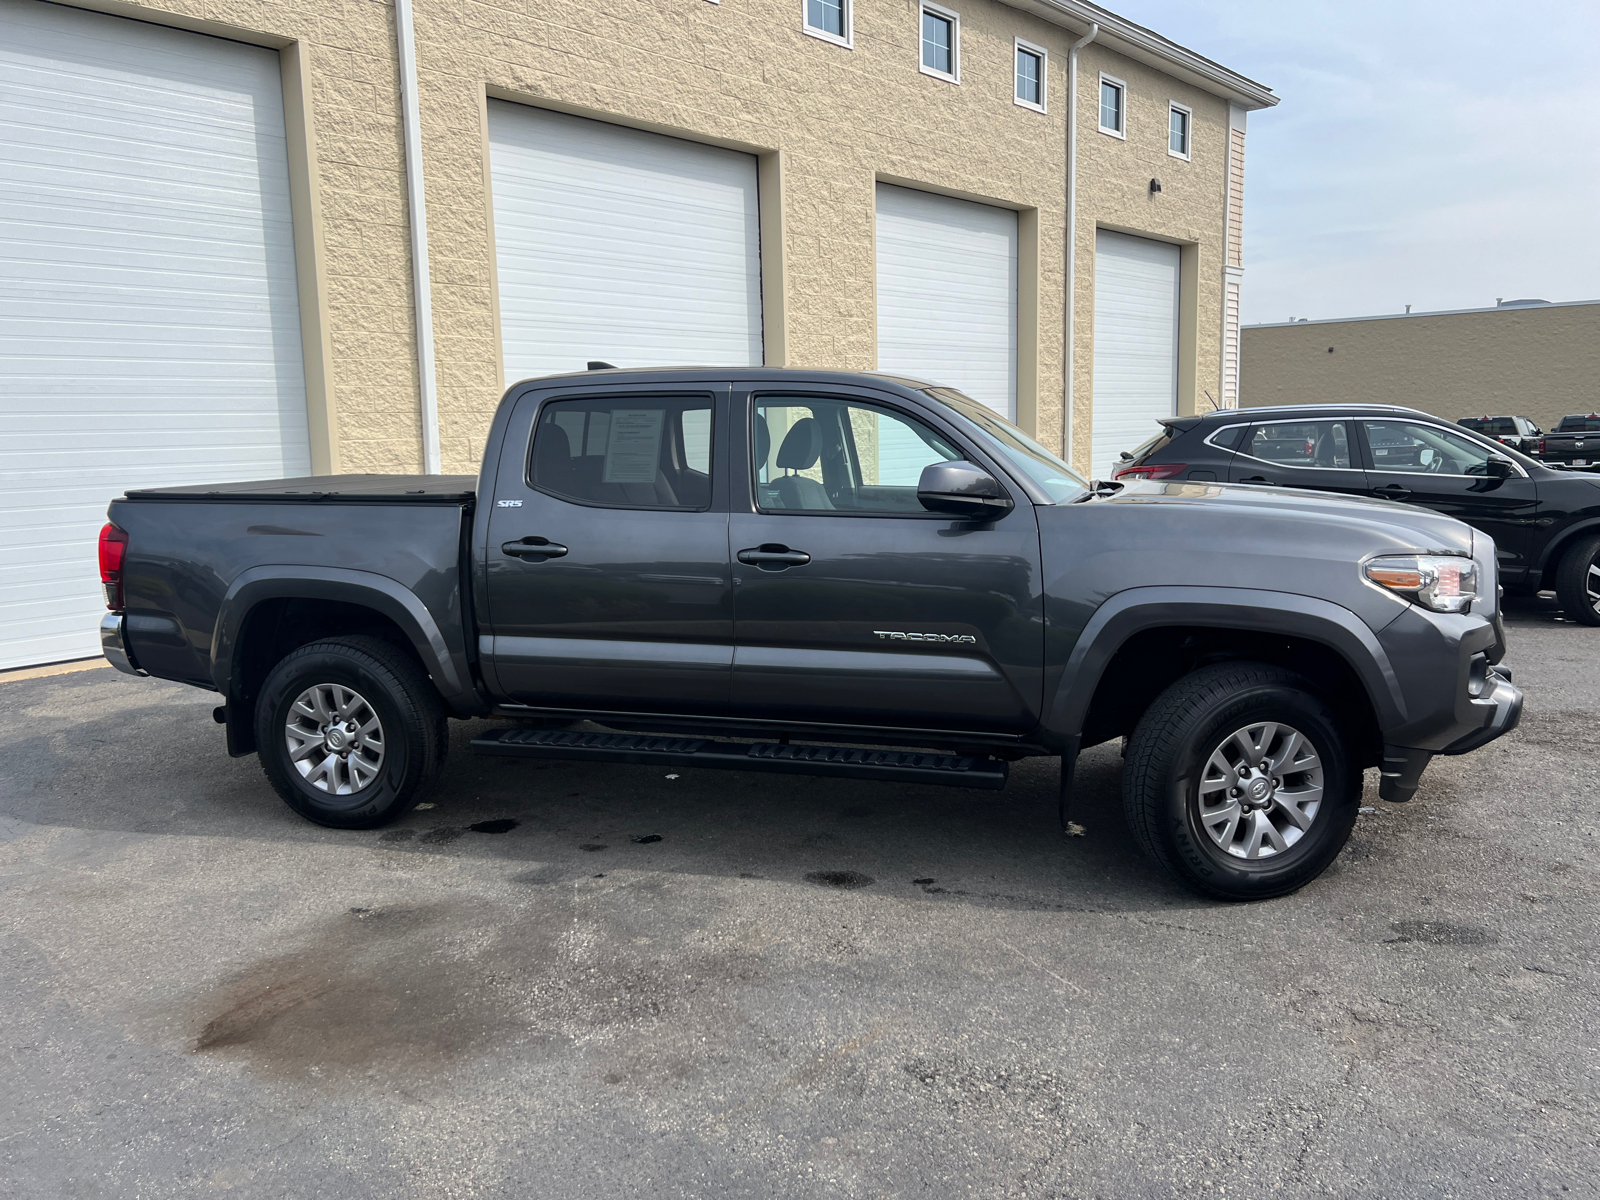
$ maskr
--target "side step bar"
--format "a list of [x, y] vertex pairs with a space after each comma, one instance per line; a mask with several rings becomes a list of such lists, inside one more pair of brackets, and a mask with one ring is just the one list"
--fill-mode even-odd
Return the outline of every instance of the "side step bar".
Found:
[[523, 729], [497, 729], [471, 741], [478, 754], [526, 758], [620, 762], [625, 763], [847, 777], [998, 790], [1007, 781], [1008, 763], [988, 758], [889, 750], [760, 742], [744, 743], [691, 738]]

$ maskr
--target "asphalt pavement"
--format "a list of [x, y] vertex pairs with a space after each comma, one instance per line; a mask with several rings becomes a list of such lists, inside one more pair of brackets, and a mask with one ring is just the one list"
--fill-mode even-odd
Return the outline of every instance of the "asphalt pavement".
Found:
[[1513, 602], [1508, 661], [1529, 698], [1521, 729], [1474, 755], [1435, 761], [1412, 804], [1381, 803], [1372, 771], [1354, 838], [1330, 872], [1294, 897], [1247, 906], [1204, 901], [1169, 881], [1138, 854], [1121, 822], [1117, 745], [1090, 750], [1079, 766], [1081, 838], [1057, 828], [1054, 762], [1021, 763], [1001, 793], [729, 773], [474, 758], [464, 744], [481, 725], [455, 723], [451, 765], [431, 801], [385, 831], [330, 832], [300, 820], [271, 791], [254, 759], [229, 760], [210, 693], [99, 669], [0, 685], [0, 1196], [157, 1197], [225, 1192], [244, 1197], [1508, 1197], [1600, 1195], [1600, 847], [1599, 630], [1570, 625], [1539, 600]]

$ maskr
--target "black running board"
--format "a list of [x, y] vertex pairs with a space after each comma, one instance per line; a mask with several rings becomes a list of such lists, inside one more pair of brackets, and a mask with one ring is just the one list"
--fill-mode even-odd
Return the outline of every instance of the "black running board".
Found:
[[526, 758], [617, 762], [637, 764], [804, 774], [999, 790], [1007, 779], [1008, 763], [988, 758], [891, 750], [762, 742], [745, 743], [676, 737], [522, 729], [497, 729], [471, 741], [478, 754]]

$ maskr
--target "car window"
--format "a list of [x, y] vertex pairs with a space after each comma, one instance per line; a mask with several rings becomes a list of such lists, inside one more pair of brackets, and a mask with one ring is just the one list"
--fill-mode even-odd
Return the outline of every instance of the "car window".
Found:
[[1575, 416], [1562, 417], [1555, 431], [1559, 433], [1578, 432], [1595, 432], [1600, 431], [1600, 417], [1592, 416]]
[[1238, 449], [1249, 427], [1245, 425], [1232, 425], [1223, 428], [1205, 439], [1210, 444], [1221, 449], [1232, 450]]
[[984, 448], [1006, 463], [1010, 468], [1027, 479], [1054, 503], [1072, 502], [1081, 498], [1088, 492], [1088, 481], [1079, 475], [1060, 458], [992, 410], [955, 389], [943, 387], [925, 388], [927, 395], [946, 404], [977, 429]]
[[1483, 417], [1485, 418], [1463, 419], [1456, 423], [1462, 426], [1490, 436], [1516, 435], [1519, 431], [1515, 420], [1509, 417], [1497, 418]]
[[770, 396], [757, 399], [752, 419], [752, 458], [757, 506], [764, 511], [797, 511], [872, 514], [926, 514], [916, 495], [922, 472], [927, 465], [961, 459], [963, 455], [927, 426], [902, 414], [860, 403], [811, 398]]
[[530, 452], [529, 479], [532, 486], [555, 496], [587, 504], [628, 508], [707, 509], [711, 498], [711, 399], [698, 397], [656, 398], [614, 397], [550, 402], [542, 409]]
[[1479, 443], [1432, 425], [1395, 421], [1367, 421], [1364, 426], [1375, 469], [1379, 471], [1452, 475], [1488, 475], [1487, 462], [1495, 451]]
[[1347, 469], [1352, 466], [1350, 440], [1346, 421], [1298, 421], [1253, 426], [1241, 451], [1258, 459], [1279, 465], [1307, 468]]

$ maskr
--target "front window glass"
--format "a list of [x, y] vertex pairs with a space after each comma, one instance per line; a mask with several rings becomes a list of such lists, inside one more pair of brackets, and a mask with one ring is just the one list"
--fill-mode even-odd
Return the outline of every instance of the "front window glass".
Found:
[[1120, 133], [1123, 127], [1123, 90], [1120, 85], [1102, 80], [1100, 103], [1100, 125], [1103, 129]]
[[1388, 472], [1483, 476], [1488, 474], [1487, 463], [1494, 451], [1487, 446], [1433, 426], [1395, 421], [1367, 421], [1364, 425], [1375, 470]]
[[866, 514], [928, 514], [916, 497], [923, 468], [933, 464], [962, 459], [962, 454], [929, 428], [907, 416], [864, 404], [816, 398], [773, 397], [762, 397], [754, 407], [752, 448], [757, 506], [764, 511], [836, 512]]
[[848, 0], [806, 0], [806, 24], [812, 28], [842, 38], [845, 30], [845, 4]]
[[1306, 468], [1347, 469], [1352, 467], [1350, 442], [1346, 423], [1342, 421], [1280, 423], [1253, 427], [1243, 452], [1255, 458], [1280, 465]]
[[1043, 106], [1043, 82], [1042, 59], [1040, 55], [1018, 47], [1016, 65], [1016, 98], [1034, 106]]
[[546, 404], [540, 414], [531, 452], [529, 474], [532, 487], [562, 498], [606, 507], [708, 509], [711, 496], [711, 401], [707, 398], [629, 398], [559, 401]]
[[954, 20], [925, 9], [922, 13], [922, 64], [929, 69], [948, 75], [954, 75]]
[[926, 394], [946, 404], [974, 425], [980, 432], [986, 449], [1032, 483], [1055, 504], [1081, 499], [1088, 489], [1088, 482], [1063, 461], [992, 410], [960, 392], [949, 388], [928, 388]]

